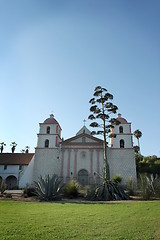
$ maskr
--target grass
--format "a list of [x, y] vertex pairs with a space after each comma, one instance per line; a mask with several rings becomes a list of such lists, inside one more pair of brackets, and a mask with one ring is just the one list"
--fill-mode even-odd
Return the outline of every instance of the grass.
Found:
[[57, 203], [21, 202], [11, 201], [0, 201], [0, 240], [36, 240], [61, 239], [65, 240], [69, 239], [97, 239], [118, 240], [132, 239], [149, 240], [153, 239], [157, 240], [160, 239], [160, 201], [136, 202], [105, 204], [73, 204], [65, 203], [66, 204]]

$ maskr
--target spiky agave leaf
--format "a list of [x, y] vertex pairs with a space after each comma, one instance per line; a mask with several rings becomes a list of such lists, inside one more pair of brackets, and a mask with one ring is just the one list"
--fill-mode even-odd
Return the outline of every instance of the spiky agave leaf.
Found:
[[34, 182], [36, 193], [40, 200], [46, 201], [50, 201], [59, 200], [60, 198], [61, 189], [62, 189], [61, 181], [57, 175], [52, 175], [50, 176], [49, 174], [43, 178], [41, 175], [38, 180]]
[[87, 200], [96, 201], [106, 201], [123, 200], [127, 200], [131, 199], [129, 197], [119, 185], [110, 181], [106, 180], [108, 181], [105, 181], [101, 184], [98, 186], [87, 195]]

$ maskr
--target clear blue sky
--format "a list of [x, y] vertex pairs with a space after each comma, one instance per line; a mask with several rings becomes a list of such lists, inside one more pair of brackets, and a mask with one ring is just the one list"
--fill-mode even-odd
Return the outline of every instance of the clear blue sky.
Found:
[[[142, 155], [160, 155], [160, 41], [160, 0], [154, 0], [82, 0], [13, 0], [0, 0], [0, 76], [1, 84], [0, 99], [1, 103], [0, 132], [0, 142], [4, 141], [7, 145], [4, 152], [11, 152], [10, 143], [15, 140], [18, 145], [15, 152], [19, 152], [27, 145], [31, 146], [29, 151], [33, 152], [37, 142], [37, 134], [39, 130], [39, 122], [43, 122], [52, 112], [62, 127], [62, 135], [65, 139], [75, 135], [78, 130], [83, 126], [83, 120], [88, 118], [90, 106], [88, 102], [92, 96], [94, 88], [98, 85], [105, 87], [114, 95], [114, 103], [119, 107], [119, 111], [132, 125], [132, 131], [140, 129], [144, 136], [140, 139]], [[87, 119], [86, 126], [90, 123]]]

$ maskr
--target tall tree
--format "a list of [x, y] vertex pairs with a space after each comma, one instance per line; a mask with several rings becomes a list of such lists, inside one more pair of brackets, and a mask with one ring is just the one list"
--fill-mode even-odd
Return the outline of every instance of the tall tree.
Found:
[[27, 146], [25, 148], [25, 153], [29, 153], [29, 148], [31, 147]]
[[12, 153], [14, 153], [17, 145], [16, 142], [11, 142], [11, 145], [9, 145], [13, 147], [11, 149]]
[[3, 142], [2, 143], [1, 141], [0, 146], [1, 153], [3, 153], [4, 147], [5, 146], [7, 145]]
[[104, 160], [103, 179], [103, 183], [98, 186], [96, 186], [94, 190], [89, 193], [87, 198], [90, 200], [99, 200], [99, 201], [103, 200], [107, 201], [112, 200], [125, 200], [129, 199], [128, 195], [126, 195], [122, 188], [110, 180], [110, 174], [107, 156], [107, 144], [108, 146], [107, 138], [112, 137], [116, 137], [115, 135], [111, 134], [111, 129], [113, 129], [115, 125], [119, 124], [119, 122], [116, 118], [112, 118], [112, 114], [116, 113], [118, 109], [118, 107], [112, 103], [113, 97], [113, 95], [108, 92], [107, 89], [100, 87], [102, 86], [97, 86], [94, 91], [94, 97], [89, 101], [91, 104], [90, 110], [92, 113], [88, 118], [93, 122], [89, 125], [92, 127], [100, 129], [101, 130], [94, 131], [92, 132], [93, 136], [95, 134], [102, 134], [104, 143], [103, 145], [104, 149]]
[[142, 132], [138, 129], [136, 130], [135, 130], [133, 134], [135, 134], [133, 135], [137, 138], [139, 150], [140, 152], [140, 145], [139, 138], [143, 137], [142, 136]]
[[118, 108], [117, 106], [112, 103], [113, 97], [113, 95], [108, 92], [107, 89], [100, 87], [102, 86], [97, 86], [94, 91], [94, 98], [93, 98], [88, 102], [90, 102], [92, 106], [91, 106], [90, 110], [92, 113], [88, 118], [93, 121], [90, 125], [92, 127], [96, 128], [100, 128], [100, 130], [96, 131], [92, 131], [93, 136], [95, 134], [99, 135], [99, 134], [103, 135], [104, 145], [103, 143], [104, 151], [104, 168], [103, 170], [104, 180], [109, 180], [110, 178], [110, 174], [108, 162], [107, 157], [107, 144], [108, 146], [107, 138], [111, 137], [115, 137], [115, 135], [111, 135], [110, 132], [111, 132], [111, 128], [114, 128], [114, 125], [119, 124], [119, 121], [114, 118], [111, 118], [111, 114], [115, 114], [117, 112]]

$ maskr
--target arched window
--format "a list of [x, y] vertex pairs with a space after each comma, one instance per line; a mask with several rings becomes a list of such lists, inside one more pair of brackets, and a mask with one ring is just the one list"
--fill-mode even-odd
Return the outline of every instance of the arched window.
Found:
[[46, 132], [48, 134], [50, 134], [50, 127], [48, 125]]
[[49, 140], [47, 138], [45, 141], [45, 148], [48, 148], [49, 146]]
[[125, 143], [123, 139], [121, 139], [120, 142], [120, 148], [124, 148]]
[[56, 135], [56, 141], [55, 145], [57, 148], [58, 144], [58, 137]]
[[56, 131], [57, 135], [58, 133], [59, 128], [58, 130], [58, 124], [56, 127]]
[[119, 133], [123, 133], [123, 127], [121, 125], [119, 128]]

